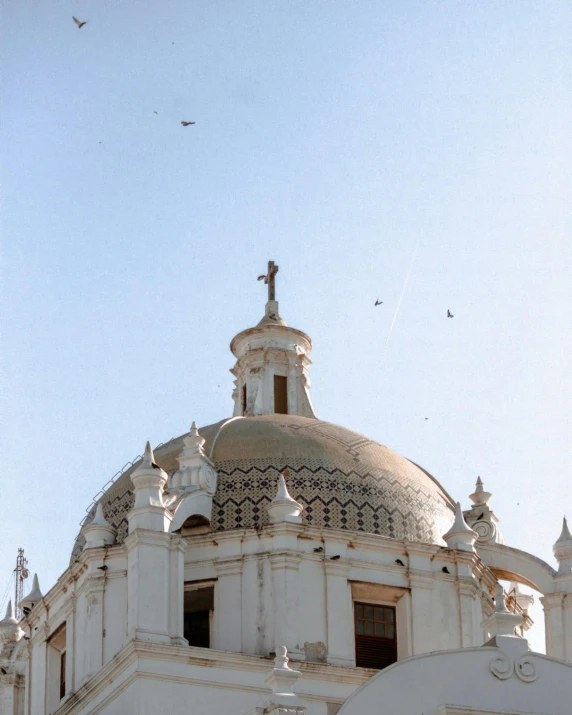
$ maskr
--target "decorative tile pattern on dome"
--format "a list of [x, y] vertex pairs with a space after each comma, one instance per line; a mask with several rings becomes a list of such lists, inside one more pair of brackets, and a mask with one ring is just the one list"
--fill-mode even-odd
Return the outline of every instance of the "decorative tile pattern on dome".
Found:
[[255, 524], [269, 524], [266, 506], [274, 497], [278, 475], [287, 468], [290, 472], [287, 484], [290, 495], [304, 506], [302, 514], [303, 522], [312, 525], [378, 534], [398, 539], [442, 544], [442, 535], [451, 524], [451, 510], [444, 500], [417, 485], [404, 483], [404, 479], [391, 475], [365, 473], [361, 474], [354, 470], [345, 471], [333, 465], [325, 465], [323, 460], [312, 460], [292, 457], [277, 467], [276, 460], [262, 459], [251, 460], [252, 466], [245, 470], [241, 459], [218, 463], [218, 487], [213, 502], [212, 529], [221, 530], [251, 527]]

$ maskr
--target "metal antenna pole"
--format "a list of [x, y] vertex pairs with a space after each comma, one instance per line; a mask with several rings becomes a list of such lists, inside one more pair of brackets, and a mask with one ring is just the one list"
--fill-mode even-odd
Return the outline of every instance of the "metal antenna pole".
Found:
[[14, 609], [15, 617], [19, 620], [22, 616], [21, 610], [18, 605], [24, 596], [24, 584], [28, 577], [27, 560], [24, 555], [24, 548], [19, 548], [16, 562], [16, 566], [14, 570], [15, 578], [15, 596]]

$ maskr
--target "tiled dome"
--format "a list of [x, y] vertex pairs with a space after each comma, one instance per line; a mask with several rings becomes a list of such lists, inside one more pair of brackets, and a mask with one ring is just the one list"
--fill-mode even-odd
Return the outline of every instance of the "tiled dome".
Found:
[[[214, 463], [218, 473], [218, 485], [213, 501], [211, 527], [213, 531], [247, 528], [268, 523], [266, 506], [275, 495], [278, 475], [288, 468], [287, 486], [291, 496], [305, 506], [302, 515], [303, 523], [321, 528], [337, 528], [378, 534], [401, 540], [443, 544], [441, 536], [450, 527], [454, 509], [452, 500], [435, 479], [412, 462], [364, 436], [330, 423], [302, 416], [273, 414], [253, 417], [236, 417], [201, 428], [200, 433], [205, 439], [204, 451]], [[118, 530], [117, 542], [122, 543], [127, 533], [127, 515], [133, 504], [133, 489], [130, 477], [135, 465], [120, 476], [101, 498], [106, 519]], [[177, 458], [183, 448], [183, 435], [156, 449], [155, 460], [170, 476], [178, 468]], [[80, 554], [85, 539], [80, 531], [72, 555], [72, 562]], [[93, 518], [94, 506], [85, 523]]]

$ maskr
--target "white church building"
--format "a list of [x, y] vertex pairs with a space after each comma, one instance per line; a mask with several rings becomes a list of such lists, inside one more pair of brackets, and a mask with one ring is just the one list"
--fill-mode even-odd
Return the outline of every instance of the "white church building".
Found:
[[[18, 622], [11, 603], [0, 625], [0, 715], [336, 715], [572, 715], [572, 537], [565, 522], [554, 546], [555, 567], [503, 541], [488, 493], [479, 479], [470, 501], [462, 495], [450, 496], [430, 473], [390, 449], [348, 429], [317, 419], [309, 394], [311, 338], [281, 319], [274, 289], [277, 267], [271, 262], [266, 279], [269, 294], [264, 316], [256, 326], [236, 334], [230, 346], [236, 361], [233, 415], [216, 423], [196, 428], [152, 451], [151, 446], [107, 488], [87, 516], [73, 546], [69, 567], [45, 594], [35, 576], [32, 591], [21, 601], [22, 617]], [[539, 592], [545, 617], [546, 655], [531, 652], [526, 638], [532, 597], [521, 592], [520, 584]]]

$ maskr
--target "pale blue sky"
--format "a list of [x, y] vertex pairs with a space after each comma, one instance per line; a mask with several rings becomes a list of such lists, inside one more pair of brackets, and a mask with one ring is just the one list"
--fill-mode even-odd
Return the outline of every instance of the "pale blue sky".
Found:
[[[312, 395], [318, 416], [371, 436], [425, 467], [465, 506], [478, 474], [486, 481], [507, 542], [550, 561], [564, 511], [572, 514], [570, 435], [572, 431], [570, 178], [572, 122], [571, 61], [572, 13], [569, 2], [365, 2], [159, 1], [142, 2], [5, 0], [3, 12], [2, 255], [2, 472], [0, 585], [8, 580], [18, 546], [23, 546], [46, 591], [66, 566], [83, 511], [100, 487], [150, 439], [154, 444], [231, 414], [230, 339], [262, 316], [265, 288], [255, 280], [270, 258], [279, 263], [278, 296], [284, 318], [314, 338]], [[381, 355], [415, 245], [419, 253], [385, 359]], [[90, 20], [80, 31], [70, 17]], [[183, 129], [181, 119], [198, 122]]]

